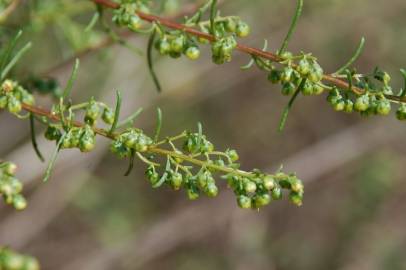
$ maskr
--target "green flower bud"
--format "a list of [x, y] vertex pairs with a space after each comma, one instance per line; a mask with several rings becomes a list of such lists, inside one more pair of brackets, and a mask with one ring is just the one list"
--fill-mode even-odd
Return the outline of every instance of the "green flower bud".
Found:
[[209, 197], [215, 197], [217, 196], [219, 191], [218, 192], [218, 187], [213, 182], [209, 182], [204, 191], [205, 191], [206, 195]]
[[16, 172], [18, 167], [17, 166], [16, 164], [9, 162], [7, 162], [3, 167], [3, 172], [8, 175], [10, 176], [15, 175]]
[[303, 201], [303, 196], [300, 194], [295, 192], [291, 192], [289, 196], [290, 201], [294, 204], [298, 206], [301, 206], [303, 204], [302, 199]]
[[11, 178], [9, 183], [11, 188], [15, 194], [20, 193], [23, 189], [23, 184], [17, 179], [13, 177]]
[[135, 150], [138, 152], [143, 152], [147, 151], [150, 144], [152, 144], [152, 140], [150, 138], [143, 134], [140, 134], [140, 135], [137, 140], [136, 147], [135, 145]]
[[171, 50], [176, 53], [182, 53], [185, 45], [185, 37], [183, 35], [179, 35], [179, 36], [173, 39], [170, 43]]
[[306, 58], [304, 58], [300, 60], [297, 67], [297, 71], [302, 75], [305, 76], [310, 73], [311, 69], [311, 66], [309, 62]]
[[128, 26], [130, 29], [135, 31], [140, 29], [142, 26], [142, 21], [139, 16], [138, 16], [134, 14], [130, 17], [129, 21]]
[[270, 191], [271, 190], [275, 188], [276, 186], [276, 182], [273, 176], [269, 175], [265, 175], [267, 176], [264, 176], [263, 180], [263, 184], [266, 189]]
[[235, 162], [239, 160], [239, 156], [236, 150], [230, 149], [226, 151], [226, 154], [232, 162]]
[[32, 95], [29, 93], [24, 89], [22, 89], [21, 92], [21, 99], [22, 103], [24, 103], [30, 105], [34, 105], [35, 101], [33, 95]]
[[391, 105], [390, 101], [385, 98], [378, 101], [377, 110], [378, 114], [383, 115], [385, 116], [389, 114], [391, 110]]
[[145, 176], [146, 174], [146, 176], [149, 180], [151, 184], [152, 185], [154, 186], [159, 180], [160, 179], [159, 175], [151, 165], [146, 171]]
[[231, 18], [227, 18], [227, 19], [224, 25], [226, 31], [233, 33], [236, 32], [237, 28], [237, 24], [235, 20], [236, 19]]
[[199, 187], [203, 190], [205, 189], [208, 183], [209, 179], [210, 177], [211, 179], [211, 175], [209, 171], [204, 171], [206, 172], [200, 173], [197, 177], [197, 183]]
[[333, 105], [334, 110], [337, 111], [343, 111], [345, 109], [346, 103], [344, 99], [340, 99], [336, 101]]
[[245, 192], [250, 193], [255, 193], [256, 189], [257, 191], [257, 187], [255, 183], [255, 182], [248, 180], [247, 178], [244, 182], [244, 188]]
[[166, 37], [163, 37], [163, 38], [157, 41], [156, 46], [155, 46], [160, 53], [161, 55], [165, 55], [169, 53], [171, 50], [171, 46]]
[[61, 131], [57, 128], [53, 126], [49, 125], [51, 126], [48, 126], [45, 132], [45, 138], [51, 141], [58, 141], [62, 135]]
[[280, 71], [276, 70], [277, 69], [272, 69], [269, 74], [268, 76], [268, 80], [272, 83], [274, 84], [279, 83], [281, 79], [281, 75]]
[[106, 108], [103, 110], [102, 119], [106, 124], [112, 125], [114, 123], [115, 115], [115, 114], [112, 109], [108, 108]]
[[324, 90], [323, 86], [322, 86], [318, 84], [314, 84], [313, 87], [313, 94], [316, 95], [321, 95], [324, 91]]
[[406, 119], [406, 106], [405, 104], [401, 104], [398, 109], [396, 113], [396, 116], [398, 120], [405, 121]]
[[296, 179], [291, 180], [291, 189], [295, 192], [301, 194], [304, 192], [304, 187], [302, 181], [299, 181], [301, 180], [294, 178]]
[[286, 82], [282, 84], [281, 93], [286, 96], [292, 95], [296, 90], [297, 86], [294, 83], [290, 82]]
[[195, 60], [199, 58], [200, 56], [200, 52], [199, 48], [195, 46], [192, 46], [188, 48], [185, 53], [187, 57], [191, 60]]
[[266, 194], [259, 194], [255, 196], [254, 195], [253, 201], [254, 199], [254, 204], [255, 208], [259, 208], [268, 205], [271, 201], [271, 197], [270, 195], [265, 193]]
[[312, 82], [306, 81], [302, 89], [301, 90], [302, 94], [307, 96], [312, 95], [313, 95], [313, 90], [314, 86]]
[[280, 200], [282, 197], [282, 190], [279, 186], [275, 186], [275, 187], [273, 190], [272, 188], [271, 195], [274, 200]]
[[251, 209], [252, 207], [252, 201], [250, 197], [243, 195], [241, 195], [237, 197], [237, 202], [239, 207], [243, 209]]
[[175, 190], [179, 190], [181, 187], [183, 183], [183, 178], [182, 174], [178, 173], [179, 172], [175, 172], [171, 174], [170, 179], [170, 183], [173, 189]]
[[8, 101], [8, 97], [5, 95], [0, 95], [0, 109], [5, 109], [7, 107]]
[[363, 112], [367, 110], [369, 108], [370, 104], [370, 99], [368, 94], [364, 94], [356, 99], [354, 106], [355, 110], [360, 111], [358, 112]]
[[344, 112], [349, 113], [353, 112], [354, 105], [352, 101], [348, 99], [344, 101], [346, 102], [345, 103]]
[[87, 124], [93, 125], [99, 116], [100, 114], [100, 108], [96, 101], [95, 101], [93, 97], [88, 104], [88, 105], [86, 109], [85, 120]]
[[9, 92], [13, 91], [16, 85], [16, 82], [6, 79], [8, 80], [5, 80], [2, 84], [1, 88], [2, 88], [4, 92]]
[[200, 195], [198, 191], [199, 190], [197, 190], [193, 188], [189, 188], [191, 189], [187, 189], [187, 195], [190, 201], [191, 200], [196, 200], [198, 199]]
[[248, 36], [250, 32], [250, 28], [248, 24], [244, 22], [241, 21], [237, 24], [236, 33], [238, 37], [244, 37]]
[[320, 65], [316, 62], [313, 62], [311, 66], [311, 69], [309, 75], [308, 73], [308, 78], [311, 82], [316, 83], [320, 82], [323, 78], [323, 70]]
[[8, 103], [7, 106], [10, 113], [14, 113], [15, 114], [19, 113], [22, 109], [22, 105], [20, 101], [18, 99], [11, 95], [8, 99]]
[[284, 68], [281, 74], [281, 81], [284, 82], [290, 82], [292, 78], [292, 76], [294, 71], [292, 67], [289, 66]]
[[17, 194], [13, 196], [13, 205], [16, 210], [22, 210], [26, 208], [27, 207], [27, 203], [25, 199], [22, 195], [18, 194]]

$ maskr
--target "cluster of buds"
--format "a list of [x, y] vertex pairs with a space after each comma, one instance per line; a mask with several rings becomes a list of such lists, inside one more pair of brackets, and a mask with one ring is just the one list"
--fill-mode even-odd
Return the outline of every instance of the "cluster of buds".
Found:
[[355, 111], [360, 112], [362, 116], [377, 115], [388, 115], [391, 110], [391, 104], [389, 100], [385, 98], [385, 97], [382, 93], [378, 94], [367, 92], [360, 96], [356, 97], [354, 101], [348, 95], [342, 95], [338, 89], [339, 88], [334, 88], [329, 94], [327, 98], [328, 101], [336, 111], [343, 111], [349, 113]]
[[149, 146], [153, 145], [153, 140], [149, 137], [142, 132], [144, 131], [135, 128], [131, 128], [118, 135], [116, 139], [112, 141], [110, 149], [115, 154], [121, 158], [128, 157], [134, 152], [142, 153], [148, 150]]
[[[389, 95], [393, 95], [393, 91], [390, 85], [391, 78], [389, 74], [376, 68], [371, 75], [353, 75], [348, 72], [349, 76], [355, 77], [356, 81], [355, 86], [365, 89], [364, 93], [360, 95], [354, 93], [346, 89], [340, 89], [334, 86], [328, 95], [327, 100], [336, 111], [343, 111], [349, 113], [354, 111], [358, 112], [363, 116], [379, 115], [384, 116], [389, 115], [392, 108], [391, 101], [385, 96]], [[402, 121], [406, 120], [406, 105], [402, 103], [399, 106], [396, 112], [396, 117]], [[372, 78], [381, 83], [379, 85], [372, 83]]]
[[149, 13], [149, 9], [145, 2], [146, 1], [134, 0], [120, 0], [120, 6], [118, 9], [114, 10], [112, 19], [118, 26], [122, 26], [127, 27], [131, 30], [135, 31], [140, 30], [143, 24], [141, 18], [135, 13], [138, 11], [145, 13]]
[[1, 84], [0, 93], [0, 109], [7, 109], [10, 113], [17, 114], [22, 110], [22, 104], [34, 105], [34, 99], [32, 95], [26, 90], [16, 82], [11, 80], [6, 80]]
[[39, 270], [40, 268], [38, 261], [34, 258], [30, 256], [24, 255], [19, 254], [7, 248], [1, 247], [0, 248], [0, 269], [5, 270]]
[[15, 174], [17, 169], [16, 165], [10, 162], [0, 163], [0, 195], [2, 195], [6, 204], [13, 205], [14, 208], [18, 210], [22, 210], [26, 208], [27, 204], [26, 200], [21, 194], [23, 188], [23, 184], [16, 178], [15, 179]]
[[[165, 184], [176, 190], [183, 188], [186, 192], [189, 199], [194, 200], [198, 199], [202, 193], [209, 197], [214, 197], [218, 195], [219, 191], [215, 178], [215, 174], [220, 174], [222, 178], [226, 179], [230, 188], [232, 188], [237, 197], [237, 202], [240, 207], [246, 209], [258, 209], [269, 204], [273, 200], [277, 200], [281, 199], [283, 194], [282, 189], [290, 190], [290, 200], [296, 205], [300, 206], [302, 202], [304, 190], [302, 182], [294, 175], [288, 175], [280, 172], [275, 175], [267, 175], [255, 170], [251, 172], [240, 171], [238, 162], [239, 157], [238, 153], [234, 150], [229, 149], [223, 152], [215, 151], [213, 144], [207, 140], [204, 135], [197, 133], [186, 133], [183, 143], [183, 152], [178, 149], [171, 143], [174, 153], [168, 155], [168, 160], [166, 168], [160, 172], [155, 164], [150, 164], [145, 173], [154, 188], [159, 187]], [[191, 162], [189, 158], [197, 158], [199, 157], [206, 157], [200, 163], [197, 169], [189, 165]]]
[[[232, 58], [232, 53], [237, 46], [237, 42], [236, 37], [241, 37], [242, 38], [248, 36], [250, 32], [250, 28], [248, 24], [244, 22], [237, 17], [228, 17], [224, 18], [215, 18], [213, 26], [206, 22], [200, 24], [201, 31], [206, 33], [210, 33], [215, 36], [215, 40], [212, 44], [212, 59], [214, 63], [219, 64], [223, 64], [226, 62], [230, 62]], [[206, 42], [203, 39], [202, 42]]]
[[196, 38], [190, 36], [181, 31], [172, 31], [168, 32], [162, 33], [155, 43], [155, 47], [161, 55], [168, 55], [173, 58], [179, 58], [183, 54], [191, 60], [197, 60], [200, 56], [200, 50], [196, 40]]
[[[292, 95], [299, 87], [299, 86], [304, 78], [306, 80], [300, 89], [303, 95], [319, 95], [323, 93], [324, 89], [321, 83], [323, 76], [323, 70], [314, 57], [307, 55], [294, 56], [289, 52], [285, 52], [280, 56], [283, 59], [282, 64], [287, 64], [284, 68], [280, 70], [271, 65], [268, 77], [269, 81], [275, 84], [279, 83], [283, 86], [281, 90], [283, 95]], [[299, 59], [301, 60], [295, 65], [294, 60]]]
[[250, 177], [233, 174], [229, 174], [227, 177], [228, 184], [234, 191], [237, 196], [237, 202], [240, 207], [244, 209], [251, 209], [249, 208], [257, 209], [267, 205], [273, 201], [271, 200], [279, 200], [282, 198], [283, 194], [282, 190], [285, 189], [290, 191], [289, 197], [292, 203], [298, 206], [302, 205], [304, 191], [304, 187], [301, 181], [294, 174], [288, 175], [284, 173], [280, 172], [274, 175], [264, 174], [258, 171], [254, 171]]

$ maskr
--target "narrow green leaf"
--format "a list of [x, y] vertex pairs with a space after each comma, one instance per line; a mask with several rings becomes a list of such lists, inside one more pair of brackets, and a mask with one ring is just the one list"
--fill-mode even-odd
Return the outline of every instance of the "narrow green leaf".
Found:
[[68, 97], [70, 94], [74, 83], [76, 79], [78, 70], [80, 65], [80, 60], [77, 58], [75, 61], [75, 63], [71, 73], [71, 75], [63, 92], [62, 98], [64, 99]]
[[354, 54], [346, 64], [344, 65], [333, 74], [341, 74], [347, 69], [358, 59], [362, 52], [364, 48], [365, 44], [365, 39], [366, 38], [362, 37], [360, 42]]
[[6, 68], [2, 69], [1, 76], [1, 80], [4, 80], [10, 71], [20, 59], [32, 46], [32, 44], [33, 43], [29, 42], [15, 54], [15, 55], [5, 67]]
[[162, 90], [159, 80], [153, 66], [153, 61], [152, 56], [153, 46], [155, 39], [156, 35], [156, 31], [154, 28], [154, 30], [150, 36], [148, 43], [147, 50], [147, 60], [149, 72], [152, 78], [158, 92], [161, 92]]
[[293, 18], [288, 32], [283, 42], [281, 47], [278, 52], [278, 55], [282, 55], [282, 53], [286, 50], [290, 40], [296, 28], [298, 20], [300, 17], [302, 13], [303, 8], [303, 4], [304, 0], [298, 0], [297, 2], [297, 6], [295, 14]]
[[114, 132], [117, 127], [120, 115], [121, 109], [122, 97], [120, 91], [117, 91], [116, 94], [116, 103], [114, 115], [114, 120], [110, 130], [109, 129], [109, 134], [115, 133]]
[[154, 138], [154, 142], [158, 142], [161, 131], [162, 125], [162, 112], [160, 108], [157, 108], [157, 118], [155, 134]]
[[49, 179], [53, 168], [57, 158], [58, 152], [59, 154], [60, 147], [67, 134], [68, 133], [64, 133], [59, 140], [55, 149], [52, 155], [45, 173], [45, 175], [43, 179], [43, 182], [47, 182]]
[[45, 160], [43, 156], [38, 147], [38, 145], [36, 139], [35, 129], [34, 114], [30, 113], [30, 118], [29, 116], [30, 122], [31, 141], [36, 154], [41, 161], [44, 162]]
[[297, 89], [290, 100], [288, 104], [285, 108], [282, 115], [279, 126], [279, 131], [282, 132], [286, 124], [289, 113], [293, 105], [299, 94], [304, 86], [306, 82], [306, 79], [302, 79]]

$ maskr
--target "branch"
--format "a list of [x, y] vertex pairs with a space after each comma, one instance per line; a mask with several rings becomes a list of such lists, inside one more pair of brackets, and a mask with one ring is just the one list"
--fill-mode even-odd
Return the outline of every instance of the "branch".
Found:
[[[179, 30], [194, 36], [213, 42], [216, 40], [213, 35], [202, 32], [195, 29], [162, 17], [137, 11], [136, 13], [142, 20], [147, 21], [151, 23], [156, 22], [162, 25], [172, 29]], [[270, 60], [274, 62], [281, 63], [284, 59], [274, 53], [268, 52], [241, 44], [237, 44], [237, 50], [250, 55]], [[334, 76], [334, 74], [323, 75], [323, 80], [343, 89], [349, 89], [358, 95], [361, 95], [367, 92], [366, 90], [355, 86], [350, 86], [348, 82]], [[109, 0], [90, 0], [95, 3], [111, 9], [116, 9], [120, 7], [120, 5], [116, 3]], [[388, 99], [397, 102], [406, 102], [406, 97], [400, 97], [392, 95], [384, 95]], [[292, 64], [293, 69], [298, 65]]]

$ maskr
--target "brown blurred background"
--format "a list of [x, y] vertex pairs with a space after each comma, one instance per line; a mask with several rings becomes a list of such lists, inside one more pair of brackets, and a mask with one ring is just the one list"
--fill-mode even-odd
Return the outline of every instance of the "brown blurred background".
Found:
[[[219, 67], [211, 63], [208, 48], [204, 49], [203, 57], [196, 62], [158, 58], [156, 67], [164, 89], [163, 94], [157, 95], [147, 71], [145, 59], [120, 46], [113, 46], [87, 54], [81, 61], [80, 75], [74, 89], [74, 102], [84, 101], [93, 95], [113, 106], [115, 89], [122, 90], [125, 103], [122, 113], [127, 115], [141, 106], [146, 110], [135, 124], [151, 133], [154, 127], [156, 106], [162, 108], [164, 115], [164, 135], [176, 134], [185, 129], [194, 129], [198, 120], [203, 123], [206, 135], [221, 149], [232, 147], [238, 149], [244, 169], [258, 168], [272, 172], [283, 164], [286, 171], [295, 171], [305, 183], [306, 191], [304, 205], [298, 209], [286, 201], [276, 202], [258, 212], [239, 210], [231, 191], [224, 185], [218, 198], [189, 202], [183, 192], [174, 192], [165, 188], [153, 191], [143, 174], [145, 166], [139, 162], [130, 177], [123, 177], [128, 162], [119, 160], [108, 152], [108, 141], [99, 138], [97, 150], [85, 156], [76, 150], [62, 151], [50, 182], [45, 184], [40, 181], [45, 167], [36, 157], [30, 144], [28, 123], [17, 119], [4, 112], [0, 113], [0, 156], [21, 166], [18, 175], [25, 183], [29, 206], [26, 211], [17, 213], [0, 204], [0, 243], [39, 257], [44, 269], [78, 270], [177, 269], [183, 270], [232, 269], [325, 270], [406, 269], [406, 169], [405, 125], [391, 117], [376, 117], [365, 119], [355, 114], [334, 113], [323, 97], [301, 97], [293, 108], [284, 133], [277, 133], [279, 117], [288, 100], [280, 94], [279, 87], [267, 83], [266, 74], [254, 69], [243, 72], [238, 68], [249, 60], [247, 56], [236, 52], [233, 62]], [[313, 52], [327, 72], [332, 72], [348, 60], [363, 35], [367, 39], [366, 49], [356, 64], [360, 72], [369, 73], [377, 65], [393, 74], [394, 86], [401, 87], [400, 67], [406, 67], [406, 2], [402, 0], [375, 1], [361, 0], [308, 0], [290, 47], [293, 52]], [[18, 67], [17, 74], [42, 73], [52, 69], [48, 74], [65, 83], [72, 65], [52, 68], [93, 42], [100, 40], [100, 35], [83, 35], [80, 25], [89, 22], [93, 6], [85, 1], [43, 1], [51, 8], [59, 2], [74, 3], [83, 8], [80, 12], [52, 17], [41, 14], [28, 28], [24, 38], [33, 40], [34, 46]], [[222, 7], [222, 14], [238, 14], [252, 26], [253, 34], [242, 43], [261, 48], [265, 37], [273, 52], [278, 48], [288, 28], [297, 1], [267, 0], [226, 0]], [[133, 34], [129, 40], [135, 47], [146, 48], [146, 37]], [[40, 147], [48, 158], [55, 145], [44, 140], [39, 132]], [[16, 22], [24, 16], [25, 2], [12, 19]], [[49, 106], [53, 100], [48, 96], [38, 96], [42, 105]], [[63, 32], [66, 23], [73, 26]]]

